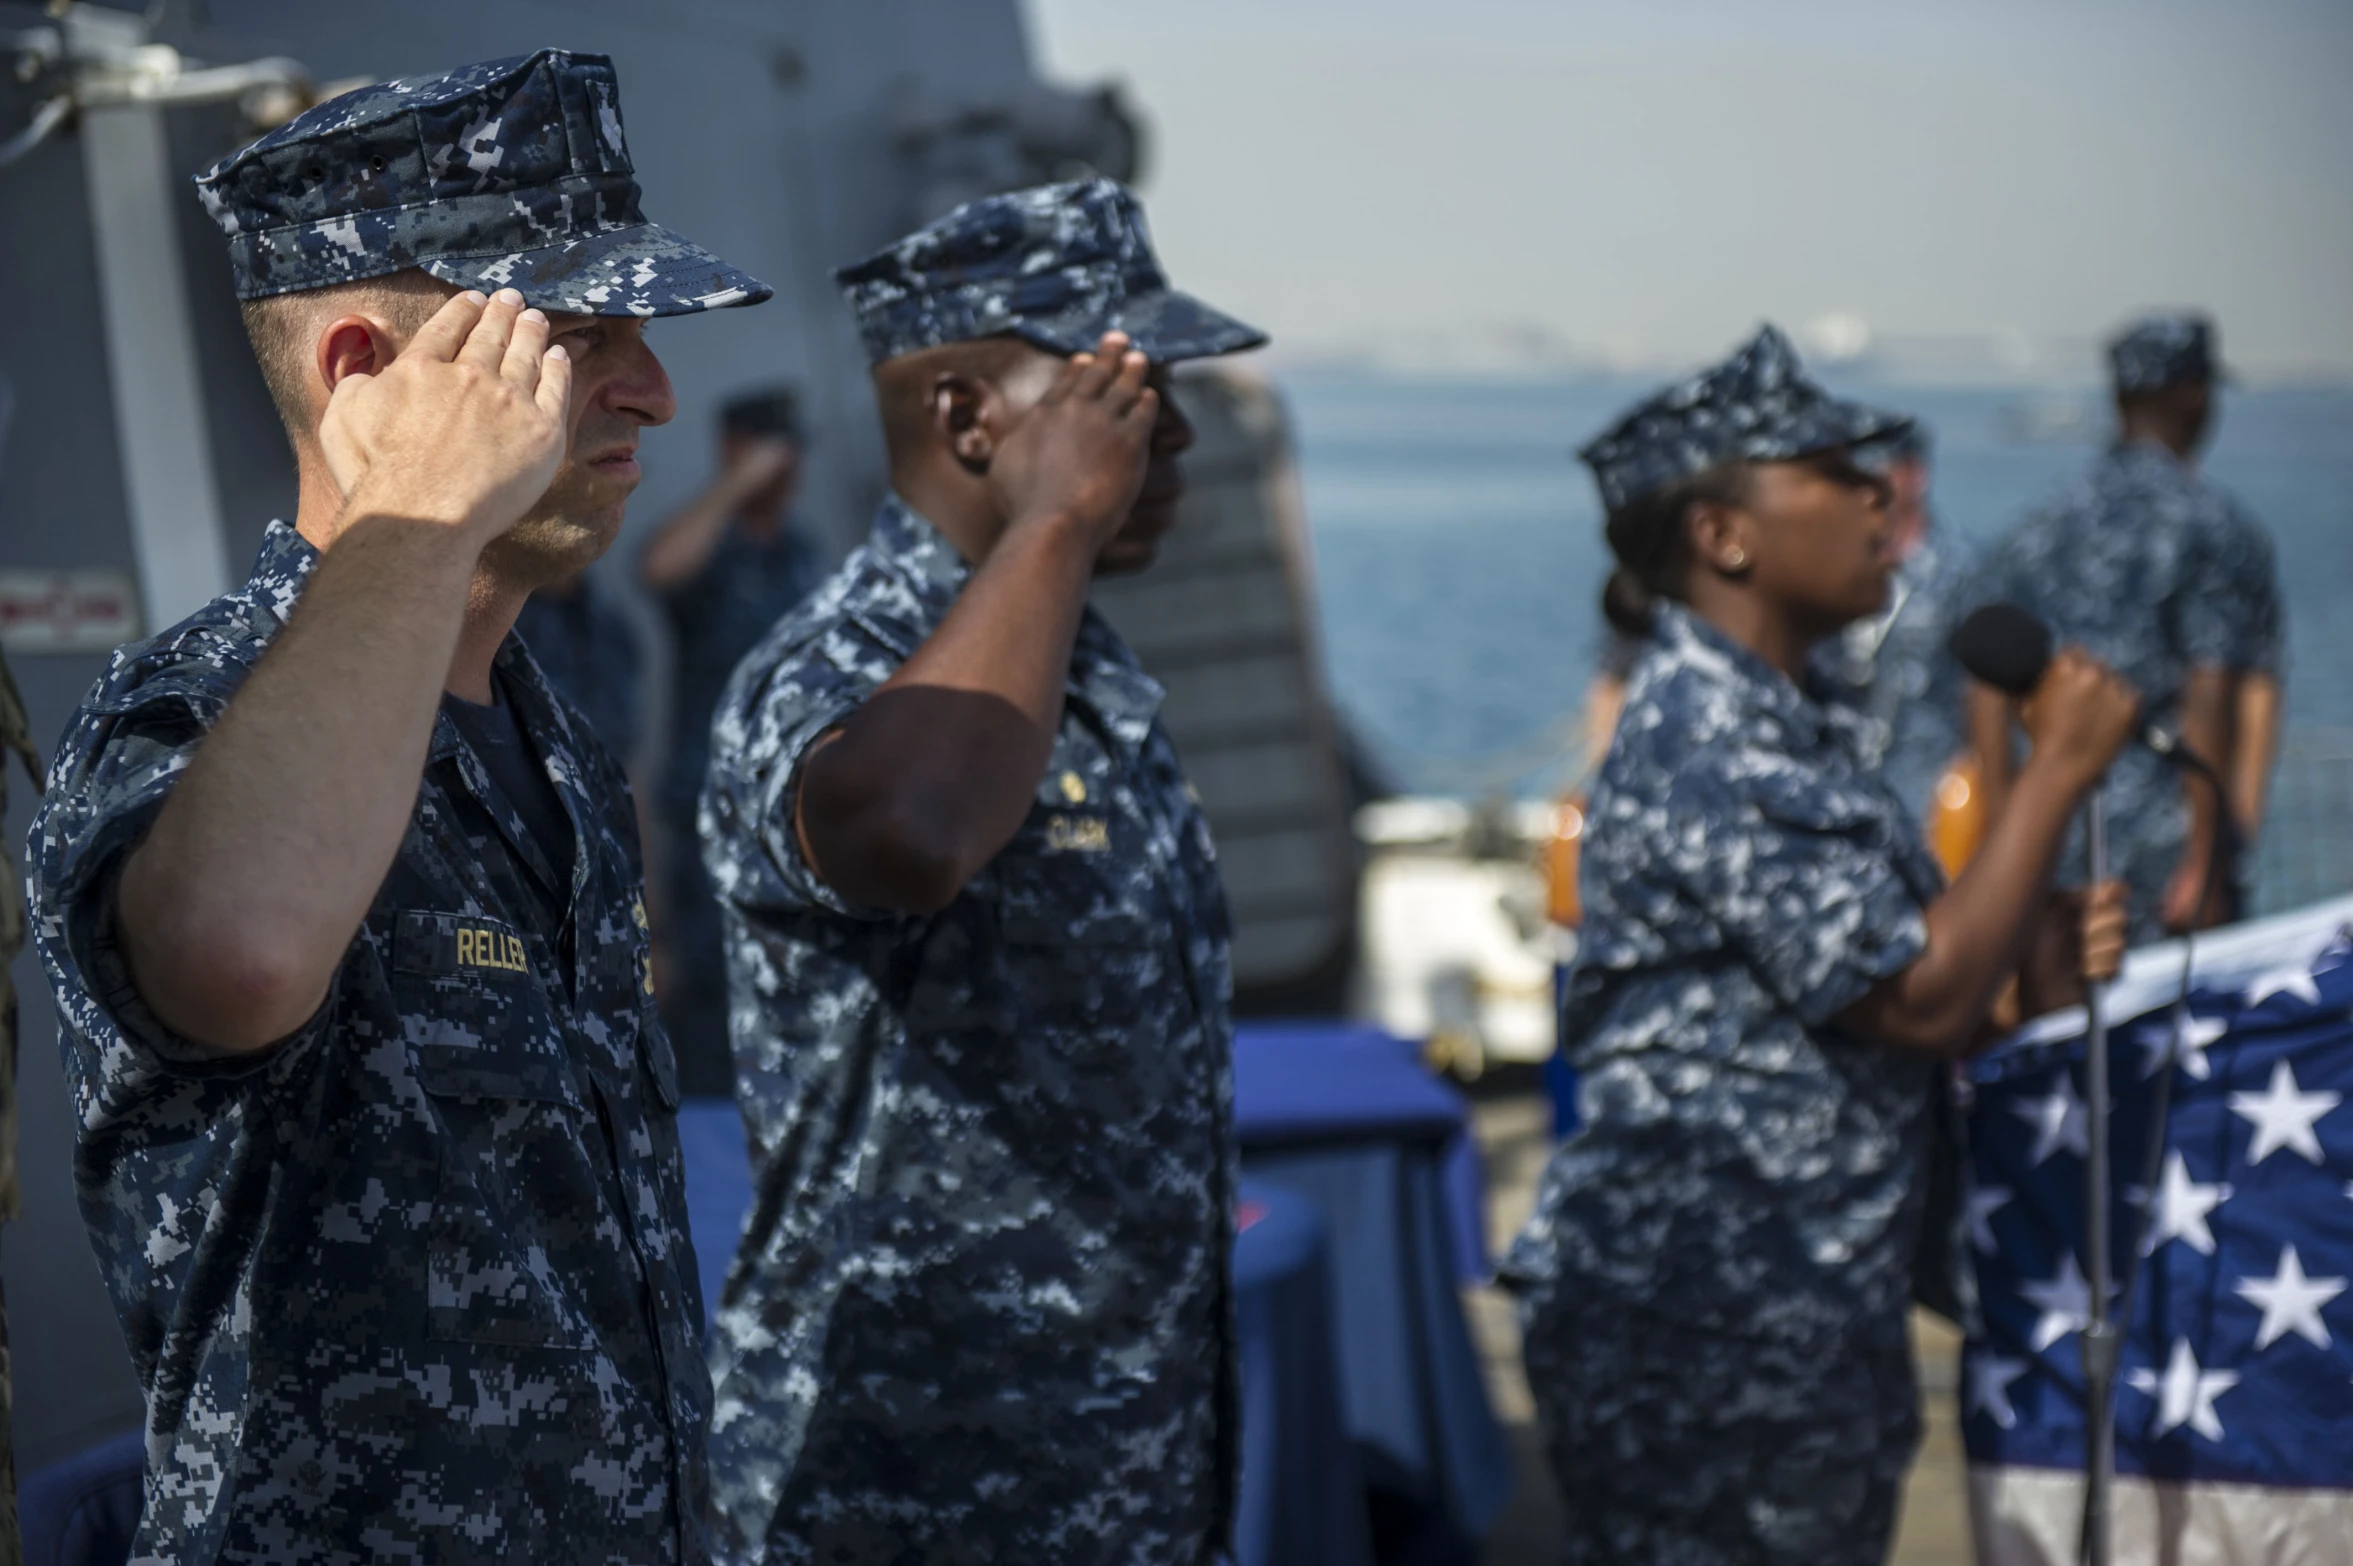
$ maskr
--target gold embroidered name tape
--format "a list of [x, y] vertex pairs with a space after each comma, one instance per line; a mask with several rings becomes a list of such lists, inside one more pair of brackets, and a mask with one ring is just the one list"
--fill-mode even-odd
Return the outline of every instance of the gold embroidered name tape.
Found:
[[1047, 845], [1050, 850], [1087, 853], [1107, 852], [1109, 848], [1108, 823], [1105, 818], [1056, 814], [1048, 818]]
[[499, 931], [460, 924], [456, 932], [456, 960], [460, 967], [528, 973], [529, 969], [525, 947], [519, 937]]

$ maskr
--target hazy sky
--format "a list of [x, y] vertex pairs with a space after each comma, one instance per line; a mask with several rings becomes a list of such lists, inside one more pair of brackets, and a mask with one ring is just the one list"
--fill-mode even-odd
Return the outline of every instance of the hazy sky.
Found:
[[1056, 79], [1124, 79], [1157, 132], [1145, 190], [1159, 243], [1178, 282], [1266, 326], [1293, 350], [1482, 357], [1513, 341], [1550, 340], [1621, 358], [1680, 360], [1715, 352], [1766, 315], [1794, 326], [1835, 314], [1858, 315], [1891, 350], [1940, 338], [2008, 338], [2046, 369], [2072, 364], [2114, 321], [2145, 304], [2199, 303], [2219, 315], [2227, 355], [2255, 374], [2353, 372], [2353, 0], [1317, 0], [1028, 0], [1034, 50]]

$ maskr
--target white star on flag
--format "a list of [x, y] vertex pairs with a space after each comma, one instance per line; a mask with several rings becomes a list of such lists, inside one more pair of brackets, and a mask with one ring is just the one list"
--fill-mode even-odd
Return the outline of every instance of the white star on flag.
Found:
[[2030, 1166], [2038, 1166], [2062, 1146], [2082, 1158], [2088, 1151], [2088, 1123], [2084, 1104], [2066, 1070], [2059, 1071], [2054, 1091], [2041, 1099], [2021, 1100], [2012, 1106], [2014, 1113], [2036, 1129], [2035, 1144], [2030, 1156]]
[[2272, 1152], [2285, 1148], [2317, 1165], [2323, 1162], [2323, 1153], [2315, 1131], [2316, 1123], [2342, 1102], [2342, 1093], [2328, 1090], [2302, 1093], [2288, 1060], [2276, 1061], [2266, 1093], [2234, 1092], [2229, 1096], [2230, 1109], [2254, 1125], [2254, 1134], [2245, 1160], [2251, 1165], [2262, 1163]]
[[[2200, 1184], [2189, 1178], [2184, 1157], [2178, 1150], [2169, 1152], [2156, 1197], [2158, 1215], [2143, 1239], [2142, 1254], [2147, 1256], [2168, 1240], [2180, 1239], [2201, 1254], [2212, 1255], [2216, 1246], [2206, 1216], [2232, 1195], [2232, 1187], [2226, 1183]], [[2137, 1189], [2127, 1197], [2139, 1205], [2147, 1205], [2147, 1193]]]
[[2155, 1435], [2161, 1435], [2185, 1423], [2200, 1436], [2219, 1443], [2225, 1434], [2214, 1408], [2214, 1400], [2239, 1382], [2239, 1375], [2227, 1370], [2205, 1371], [2198, 1366], [2186, 1338], [2176, 1338], [2168, 1365], [2162, 1377], [2147, 1368], [2133, 1368], [2126, 1380], [2133, 1389], [2158, 1401]]
[[2185, 1075], [2200, 1082], [2209, 1079], [2212, 1068], [2203, 1051], [2229, 1032], [2229, 1024], [2221, 1018], [2200, 1018], [2193, 1013], [2181, 1022], [2177, 1049], [2175, 1019], [2170, 1015], [2145, 1023], [2136, 1036], [2144, 1052], [2141, 1070], [2143, 1080], [2154, 1076], [2170, 1059], [2177, 1059]]
[[1968, 1367], [1969, 1389], [1969, 1412], [1985, 1412], [1999, 1428], [2007, 1430], [2015, 1427], [2016, 1415], [2009, 1397], [2009, 1386], [2029, 1369], [2028, 1361], [2002, 1358], [1989, 1353], [1972, 1355]]
[[2319, 1309], [2347, 1289], [2346, 1278], [2307, 1278], [2294, 1244], [2283, 1246], [2277, 1270], [2270, 1279], [2242, 1278], [2234, 1290], [2264, 1312], [2254, 1346], [2259, 1352], [2291, 1330], [2323, 1350], [2331, 1346], [2331, 1337], [2321, 1318]]
[[2058, 1272], [2047, 1282], [2021, 1284], [2020, 1294], [2042, 1312], [2030, 1337], [2030, 1347], [2039, 1354], [2062, 1338], [2089, 1325], [2089, 1286], [2072, 1252], [2064, 1253]]
[[2320, 993], [2314, 974], [2307, 965], [2293, 965], [2266, 971], [2252, 982], [2245, 993], [2244, 1004], [2249, 1007], [2257, 1006], [2273, 995], [2284, 993], [2293, 995], [2312, 1005], [2319, 1005]]
[[1981, 1253], [1989, 1255], [1996, 1253], [1998, 1246], [1990, 1227], [1990, 1216], [2011, 1200], [2013, 1195], [2009, 1188], [1997, 1186], [1979, 1187], [1972, 1186], [1967, 1195], [1966, 1228], [1972, 1246]]

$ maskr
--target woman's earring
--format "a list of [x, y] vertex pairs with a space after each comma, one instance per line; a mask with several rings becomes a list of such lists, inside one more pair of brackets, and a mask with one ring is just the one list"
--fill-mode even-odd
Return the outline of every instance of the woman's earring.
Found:
[[1747, 557], [1744, 549], [1735, 546], [1726, 552], [1723, 563], [1726, 570], [1736, 571], [1744, 568], [1747, 563]]

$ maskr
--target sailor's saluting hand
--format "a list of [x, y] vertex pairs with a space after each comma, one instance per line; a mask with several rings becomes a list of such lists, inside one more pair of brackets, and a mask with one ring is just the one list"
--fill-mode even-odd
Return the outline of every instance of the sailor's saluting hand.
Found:
[[450, 298], [389, 363], [379, 363], [366, 333], [330, 334], [328, 354], [332, 392], [319, 427], [320, 446], [330, 475], [345, 498], [345, 519], [372, 514], [440, 524], [463, 532], [477, 548], [515, 525], [545, 493], [567, 451], [573, 366], [564, 346], [549, 346], [549, 318], [509, 288], [487, 298], [472, 290]]
[[997, 445], [987, 474], [1012, 526], [1051, 525], [1077, 529], [1089, 559], [1125, 525], [1143, 484], [1152, 433], [1159, 414], [1160, 396], [1147, 382], [1149, 362], [1121, 332], [1102, 335], [1096, 352], [1075, 354], [1056, 369], [1053, 384]]

